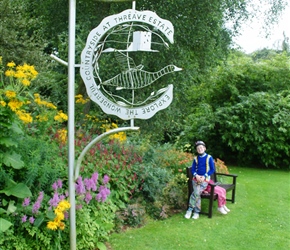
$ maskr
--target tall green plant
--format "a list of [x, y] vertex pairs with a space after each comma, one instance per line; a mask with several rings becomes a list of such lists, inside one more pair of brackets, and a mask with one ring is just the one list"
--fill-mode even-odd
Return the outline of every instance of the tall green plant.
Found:
[[14, 99], [16, 93], [12, 90], [10, 90], [11, 85], [6, 86], [4, 82], [3, 74], [2, 57], [0, 57], [0, 187], [1, 185], [0, 194], [0, 233], [6, 231], [12, 224], [9, 219], [9, 216], [16, 211], [15, 198], [23, 198], [27, 196], [31, 196], [31, 193], [28, 187], [23, 183], [13, 179], [13, 172], [19, 170], [25, 166], [21, 159], [21, 155], [16, 152], [18, 145], [18, 139], [23, 133], [23, 127], [18, 118], [18, 116], [22, 116], [22, 113], [17, 115], [14, 111], [20, 102]]
[[284, 91], [277, 94], [266, 93], [262, 92], [249, 95], [251, 96], [241, 98], [241, 102], [231, 107], [220, 108], [216, 114], [218, 121], [219, 132], [222, 136], [222, 141], [228, 144], [241, 162], [248, 162], [257, 163], [268, 167], [272, 167], [284, 169], [289, 169], [290, 161], [290, 111], [290, 91]]

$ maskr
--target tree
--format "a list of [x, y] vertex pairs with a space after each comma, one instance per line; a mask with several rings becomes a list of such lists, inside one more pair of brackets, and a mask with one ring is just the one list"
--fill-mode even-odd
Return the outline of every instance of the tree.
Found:
[[[197, 92], [203, 93], [203, 99], [196, 96], [192, 100], [191, 105], [192, 109], [191, 114], [187, 116], [183, 133], [180, 140], [180, 144], [184, 145], [193, 141], [201, 138], [207, 142], [211, 147], [212, 153], [226, 160], [233, 161], [246, 162], [249, 164], [254, 162], [264, 166], [269, 166], [279, 168], [287, 166], [285, 163], [289, 150], [289, 135], [288, 131], [289, 109], [289, 81], [290, 77], [289, 62], [289, 56], [285, 53], [269, 53], [267, 57], [254, 60], [255, 54], [251, 57], [238, 52], [231, 55], [226, 63], [215, 68], [204, 82], [193, 89], [192, 96]], [[253, 151], [247, 150], [254, 147]]]

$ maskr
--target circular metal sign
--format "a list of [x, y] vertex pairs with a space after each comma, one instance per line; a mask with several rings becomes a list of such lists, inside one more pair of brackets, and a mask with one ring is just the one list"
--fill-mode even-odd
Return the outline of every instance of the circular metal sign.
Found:
[[[106, 88], [115, 88], [116, 91], [129, 90], [134, 96], [134, 91], [144, 88], [148, 86], [166, 74], [172, 73], [181, 69], [173, 65], [168, 65], [161, 69], [155, 72], [149, 72], [144, 70], [142, 65], [136, 66], [129, 54], [133, 52], [157, 52], [151, 48], [151, 41], [152, 35], [157, 35], [161, 40], [164, 45], [169, 46], [162, 37], [156, 32], [162, 33], [165, 38], [172, 44], [174, 32], [173, 26], [170, 22], [159, 17], [156, 13], [149, 11], [139, 11], [130, 9], [114, 15], [104, 18], [100, 24], [94, 29], [90, 33], [87, 39], [86, 45], [81, 54], [81, 63], [80, 72], [90, 99], [98, 104], [105, 113], [115, 115], [125, 120], [134, 119], [149, 119], [159, 111], [168, 107], [172, 101], [173, 97], [173, 85], [169, 85], [151, 93], [143, 102], [134, 103], [134, 101], [128, 101], [126, 96], [126, 98], [111, 92]], [[114, 53], [116, 59], [126, 68], [109, 79], [103, 80], [100, 71], [101, 67], [99, 63], [100, 57], [105, 53]], [[125, 33], [128, 34], [124, 49], [115, 47], [113, 43], [118, 43], [118, 39]]]

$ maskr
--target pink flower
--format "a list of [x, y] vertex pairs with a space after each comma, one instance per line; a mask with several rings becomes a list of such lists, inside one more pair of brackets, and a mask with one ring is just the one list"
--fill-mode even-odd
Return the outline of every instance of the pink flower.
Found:
[[97, 183], [98, 177], [98, 172], [94, 172], [96, 173], [93, 173], [91, 179], [96, 183]]
[[96, 188], [96, 183], [91, 179], [87, 179], [87, 177], [84, 181], [85, 185], [87, 190], [89, 191], [91, 190], [96, 191], [97, 187]]
[[100, 201], [105, 202], [105, 199], [106, 201], [108, 195], [110, 194], [110, 190], [106, 187], [104, 186], [100, 186], [99, 191], [99, 192], [96, 196], [96, 201], [97, 199], [100, 203]]
[[38, 212], [41, 205], [42, 204], [38, 201], [36, 201], [33, 206], [32, 209], [32, 213], [35, 214]]
[[52, 189], [55, 191], [57, 191], [58, 187], [57, 183], [55, 181], [52, 185]]
[[108, 183], [110, 179], [108, 175], [105, 175], [103, 179], [103, 184], [107, 184]]
[[88, 205], [91, 200], [92, 198], [92, 195], [89, 193], [91, 192], [87, 192], [85, 196], [85, 201]]
[[37, 197], [37, 201], [39, 201], [41, 203], [44, 197], [44, 193], [42, 190], [39, 194], [38, 199]]
[[30, 217], [29, 220], [30, 223], [33, 224], [35, 220], [35, 218], [34, 217]]
[[57, 181], [58, 188], [62, 188], [62, 181], [63, 180], [59, 179]]
[[28, 197], [29, 198], [25, 198], [22, 204], [23, 207], [25, 207], [29, 205], [30, 203], [30, 198]]
[[21, 219], [22, 223], [26, 222], [27, 220], [27, 216], [25, 214]]
[[56, 207], [58, 204], [60, 200], [59, 196], [57, 192], [55, 192], [53, 198], [49, 200], [49, 204], [53, 207]]
[[75, 186], [76, 192], [79, 196], [80, 195], [85, 193], [85, 187], [83, 183], [82, 178], [80, 175], [77, 180], [76, 187]]

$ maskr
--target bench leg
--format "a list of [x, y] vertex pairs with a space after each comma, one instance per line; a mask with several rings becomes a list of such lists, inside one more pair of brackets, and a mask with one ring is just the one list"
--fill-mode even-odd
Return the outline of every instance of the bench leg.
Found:
[[212, 218], [213, 206], [213, 199], [210, 199], [209, 202], [208, 217], [208, 218]]
[[232, 191], [232, 201], [231, 199], [232, 203], [235, 203], [235, 187]]

